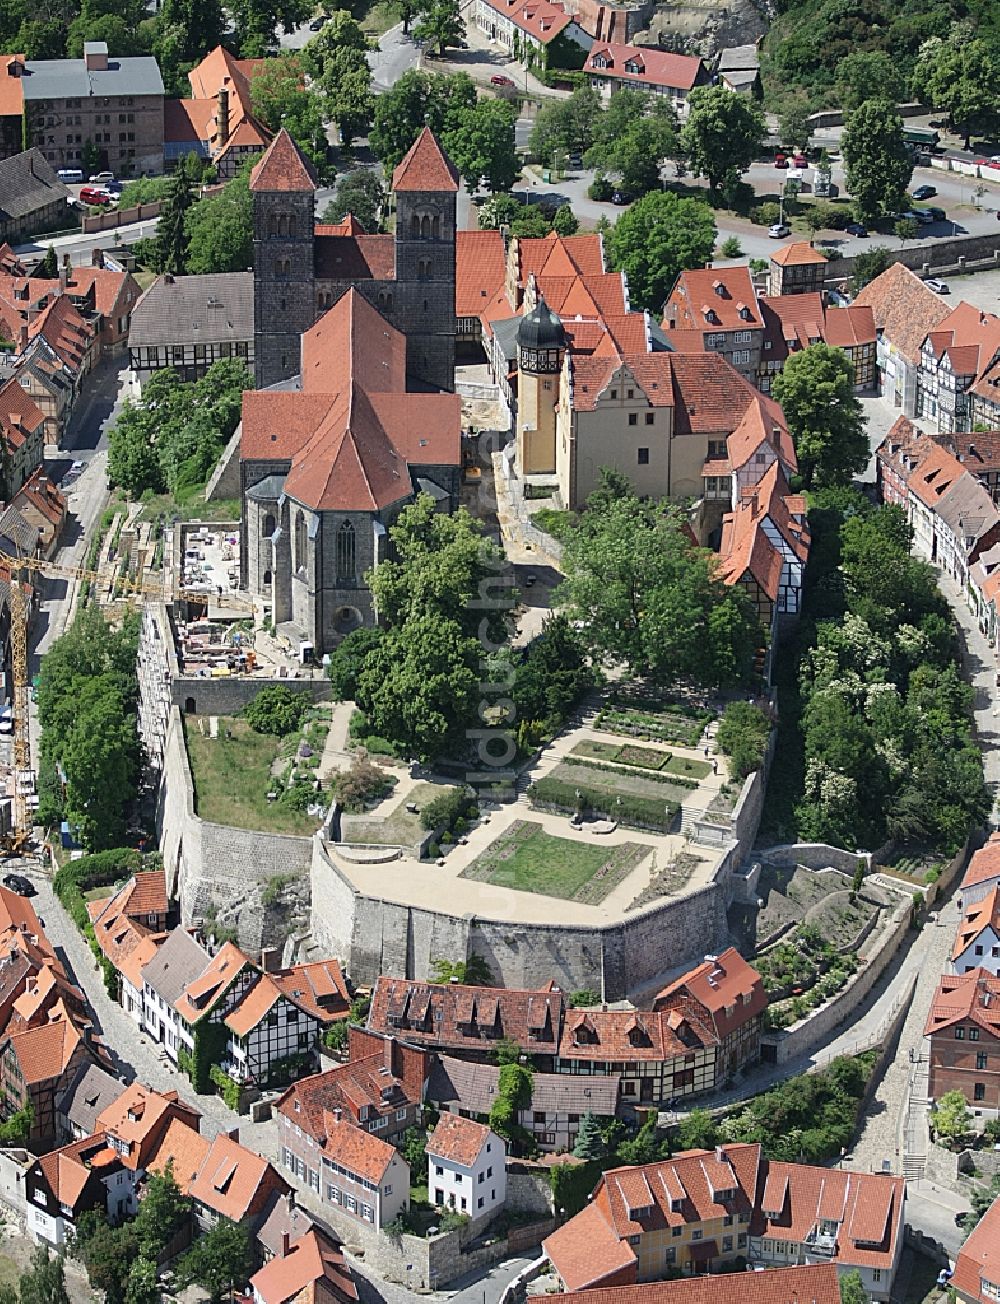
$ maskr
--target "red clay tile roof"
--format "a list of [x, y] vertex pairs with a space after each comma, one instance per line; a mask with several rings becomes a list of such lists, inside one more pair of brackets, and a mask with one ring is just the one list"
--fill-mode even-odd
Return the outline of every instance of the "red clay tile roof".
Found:
[[38, 430], [44, 421], [44, 414], [15, 378], [11, 378], [0, 387], [0, 428], [3, 432], [8, 450], [13, 454], [23, 443], [26, 437]]
[[584, 65], [584, 71], [604, 77], [610, 77], [642, 87], [665, 86], [680, 90], [690, 90], [704, 73], [701, 58], [664, 51], [653, 47], [595, 42]]
[[193, 1181], [203, 1165], [211, 1147], [211, 1142], [183, 1119], [173, 1117], [169, 1122], [165, 1132], [153, 1151], [147, 1166], [148, 1172], [163, 1173], [171, 1164], [174, 1177], [182, 1194], [188, 1195]]
[[82, 1035], [60, 1001], [50, 1012], [50, 1021], [34, 1028], [8, 1034], [7, 1041], [18, 1062], [23, 1080], [29, 1086], [58, 1078], [68, 1067], [76, 1050], [82, 1043]]
[[590, 1204], [545, 1239], [542, 1248], [562, 1280], [568, 1292], [576, 1292], [605, 1283], [617, 1285], [636, 1281], [637, 1257], [627, 1241], [619, 1239], [602, 1210], [594, 1204]]
[[661, 1012], [622, 1010], [572, 1009], [566, 1011], [558, 1052], [560, 1059], [609, 1062], [628, 1060], [657, 1062], [691, 1053], [700, 1048], [717, 1044], [718, 1039], [705, 1009], [689, 998], [677, 996], [669, 1009]]
[[[762, 1013], [768, 1002], [760, 974], [731, 946], [713, 959], [707, 959], [660, 991], [654, 1001], [654, 1009], [665, 1008], [676, 994], [686, 992], [700, 1002], [712, 1014], [719, 1036], [723, 1038], [748, 1020]], [[735, 1007], [732, 1014], [728, 1012], [730, 1006]]]
[[434, 133], [426, 125], [407, 153], [394, 170], [391, 189], [395, 192], [434, 192], [457, 193], [459, 186], [459, 173], [443, 150]]
[[104, 1132], [100, 1132], [51, 1151], [36, 1161], [49, 1189], [60, 1204], [74, 1211], [94, 1169], [100, 1169], [102, 1178], [122, 1167], [117, 1155], [108, 1145]]
[[457, 231], [456, 236], [456, 317], [478, 317], [489, 302], [504, 285], [506, 257], [502, 234], [498, 231]]
[[767, 536], [751, 508], [745, 503], [740, 503], [735, 512], [724, 515], [718, 563], [719, 573], [725, 585], [734, 586], [741, 583], [749, 576], [772, 602], [776, 603], [779, 597], [783, 560], [780, 552]]
[[274, 976], [274, 981], [279, 985], [286, 996], [301, 1008], [324, 1023], [332, 1022], [349, 1015], [350, 997], [345, 979], [339, 963], [335, 958], [330, 959], [296, 966]]
[[445, 1159], [467, 1168], [472, 1168], [492, 1134], [488, 1126], [452, 1113], [443, 1113], [427, 1142], [426, 1153], [431, 1156]]
[[245, 1036], [260, 1024], [276, 1004], [283, 999], [283, 993], [274, 979], [267, 975], [261, 975], [253, 986], [242, 998], [225, 1020], [225, 1026], [238, 1037]]
[[139, 1082], [134, 1082], [98, 1116], [96, 1123], [98, 1127], [127, 1144], [128, 1150], [122, 1158], [127, 1167], [134, 1169], [145, 1166], [159, 1140], [165, 1133], [171, 1119], [179, 1119], [196, 1131], [200, 1116], [198, 1111], [179, 1098], [177, 1092], [161, 1093]]
[[314, 192], [317, 184], [312, 167], [285, 128], [282, 128], [251, 172], [250, 189], [254, 192]]
[[314, 243], [314, 269], [316, 277], [321, 280], [346, 281], [367, 280], [390, 281], [395, 279], [395, 243], [393, 235], [345, 235], [329, 234], [325, 232], [316, 235]]
[[962, 889], [995, 879], [1000, 880], [1000, 832], [992, 834], [985, 844], [973, 854], [961, 882]]
[[406, 369], [406, 337], [394, 327], [353, 287], [302, 336], [301, 355], [302, 391], [308, 394], [335, 394], [344, 390], [352, 381], [371, 394], [376, 392], [401, 393], [405, 391]]
[[287, 1185], [266, 1159], [243, 1146], [224, 1133], [220, 1133], [213, 1141], [199, 1173], [191, 1184], [190, 1195], [198, 1203], [233, 1221], [238, 1221], [246, 1216], [257, 1198], [263, 1183], [276, 1190], [287, 1190]]
[[187, 1023], [195, 1023], [209, 1011], [250, 963], [247, 957], [231, 942], [227, 942], [212, 959], [204, 971], [186, 989], [176, 1003], [177, 1012]]
[[937, 445], [933, 445], [910, 476], [908, 482], [909, 488], [927, 506], [935, 510], [943, 495], [950, 489], [957, 479], [966, 473], [963, 467], [949, 451]]
[[61, 295], [50, 302], [35, 319], [28, 324], [29, 339], [42, 336], [64, 364], [73, 372], [78, 372], [82, 365], [94, 334], [94, 326], [83, 318], [68, 295]]
[[985, 929], [990, 928], [996, 933], [1000, 933], [1000, 885], [996, 885], [980, 902], [965, 907], [957, 928], [951, 959], [955, 961], [959, 960]]
[[714, 332], [718, 330], [761, 329], [762, 321], [750, 272], [746, 265], [721, 268], [708, 268], [683, 271], [676, 281], [665, 306], [663, 324], [670, 329], [695, 330], [699, 332]]
[[377, 1117], [390, 1117], [396, 1109], [415, 1103], [408, 1095], [402, 1080], [385, 1071], [383, 1054], [378, 1052], [300, 1080], [287, 1089], [276, 1103], [275, 1108], [321, 1144], [326, 1138], [325, 1125], [338, 1109], [344, 1112], [352, 1123], [363, 1125]]
[[840, 1297], [838, 1272], [834, 1264], [825, 1263], [769, 1269], [747, 1273], [718, 1274], [660, 1282], [645, 1282], [640, 1285], [598, 1288], [574, 1293], [580, 1304], [805, 1304], [839, 1304]]
[[[950, 1285], [965, 1299], [979, 1301], [983, 1304], [995, 1304], [997, 1291], [1000, 1291], [1000, 1196], [993, 1202], [959, 1251]], [[983, 1288], [985, 1282], [993, 1289], [988, 1294]]]
[[109, 268], [83, 267], [74, 267], [66, 286], [66, 292], [71, 296], [87, 296], [92, 298], [95, 310], [107, 319], [128, 315], [141, 294], [141, 288], [130, 272], [117, 272]]
[[324, 1126], [327, 1139], [323, 1151], [351, 1173], [376, 1184], [380, 1183], [396, 1154], [394, 1147], [371, 1134], [347, 1122], [329, 1117]]
[[345, 1304], [358, 1299], [358, 1293], [351, 1269], [337, 1243], [318, 1227], [313, 1227], [289, 1246], [288, 1253], [273, 1258], [250, 1279], [255, 1296], [267, 1304], [286, 1304], [294, 1299], [304, 1304]]
[[808, 242], [791, 242], [780, 247], [771, 254], [770, 261], [782, 266], [820, 264], [827, 261], [823, 255]]
[[11, 75], [10, 68], [12, 64], [19, 64], [23, 73], [25, 54], [0, 54], [0, 117], [15, 117], [19, 119], [23, 118], [24, 108], [23, 85], [20, 75]]
[[940, 980], [930, 1007], [924, 1031], [924, 1036], [932, 1036], [960, 1022], [972, 1021], [993, 1037], [1000, 1038], [1000, 980], [982, 968], [975, 968], [963, 974], [944, 974]]
[[910, 364], [917, 365], [923, 341], [949, 314], [949, 309], [904, 263], [896, 262], [861, 290], [854, 300], [853, 306], [868, 306], [872, 308], [876, 328]]
[[164, 119], [164, 142], [190, 144], [208, 144], [214, 131], [217, 102], [211, 98], [165, 99], [163, 103]]
[[488, 1049], [493, 1042], [504, 1037], [517, 1041], [529, 1053], [556, 1049], [564, 1006], [562, 992], [518, 990], [455, 984], [438, 985], [380, 975], [375, 986], [367, 1026], [371, 1030], [412, 1042], [443, 1047]]
[[347, 213], [339, 223], [316, 223], [314, 230], [315, 236], [356, 236], [366, 234], [365, 228], [353, 214]]

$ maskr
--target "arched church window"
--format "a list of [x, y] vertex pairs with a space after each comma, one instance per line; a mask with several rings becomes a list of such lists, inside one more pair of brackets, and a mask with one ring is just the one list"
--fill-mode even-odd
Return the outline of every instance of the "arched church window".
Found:
[[432, 220], [432, 238], [436, 240], [440, 238], [440, 220], [439, 216], [434, 216]]
[[421, 221], [421, 237], [426, 239], [430, 237], [431, 229], [431, 224], [429, 216], [424, 215]]
[[297, 570], [305, 569], [307, 562], [307, 527], [305, 513], [299, 512], [296, 517], [295, 532], [295, 566]]
[[296, 218], [294, 214], [289, 216], [288, 221], [288, 236], [294, 238], [296, 234]]
[[276, 224], [276, 215], [272, 213], [268, 215], [267, 224], [267, 232], [268, 236], [274, 236], [276, 233], [277, 222]]
[[261, 526], [261, 538], [269, 538], [274, 534], [276, 526], [276, 520], [274, 514], [269, 512], [264, 515]]
[[278, 220], [277, 233], [279, 237], [284, 237], [287, 232], [287, 218], [285, 214], [280, 214]]
[[420, 219], [418, 215], [414, 214], [411, 219], [411, 236], [416, 239], [420, 234]]

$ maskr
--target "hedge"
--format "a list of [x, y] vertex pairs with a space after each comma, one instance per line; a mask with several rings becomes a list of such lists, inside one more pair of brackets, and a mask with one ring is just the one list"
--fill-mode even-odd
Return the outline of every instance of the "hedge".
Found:
[[465, 789], [457, 788], [442, 793], [430, 801], [422, 808], [420, 818], [421, 826], [426, 830], [441, 830], [452, 831], [458, 820], [473, 818], [477, 812], [475, 799]]
[[533, 805], [551, 805], [562, 811], [576, 813], [579, 793], [583, 803], [595, 813], [623, 824], [665, 832], [669, 830], [680, 808], [676, 802], [637, 796], [625, 793], [619, 795], [581, 783], [572, 785], [550, 776], [545, 776], [528, 787], [528, 796]]
[[[642, 779], [656, 783], [682, 787], [695, 790], [699, 787], [699, 782], [681, 775], [655, 770], [649, 767], [636, 767], [643, 768]], [[613, 773], [624, 779], [629, 777], [627, 771], [622, 770], [621, 765], [629, 763], [612, 764], [568, 755], [562, 759], [561, 764]]]

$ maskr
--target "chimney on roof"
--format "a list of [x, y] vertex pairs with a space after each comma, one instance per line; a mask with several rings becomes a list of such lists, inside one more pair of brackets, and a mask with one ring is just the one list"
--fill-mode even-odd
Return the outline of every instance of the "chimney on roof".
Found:
[[87, 72], [108, 71], [108, 48], [106, 42], [95, 41], [84, 43], [84, 64]]
[[23, 66], [18, 59], [13, 59], [8, 62], [7, 69], [8, 75], [15, 77], [20, 77], [23, 72]]
[[240, 1140], [240, 1128], [237, 1127], [230, 1130], [227, 1134], [232, 1141], [239, 1144]]
[[229, 138], [230, 128], [229, 91], [225, 87], [221, 87], [217, 95], [218, 104], [216, 122], [217, 120], [217, 131], [218, 143], [220, 147], [225, 145]]
[[281, 1257], [283, 1258], [288, 1256], [290, 1248], [291, 1239], [290, 1234], [287, 1230], [282, 1233], [281, 1246]]
[[174, 275], [168, 272], [163, 274], [163, 284], [170, 285], [174, 284]]
[[260, 966], [264, 973], [271, 974], [278, 973], [281, 968], [280, 957], [276, 948], [271, 947], [267, 948], [263, 948], [260, 955]]

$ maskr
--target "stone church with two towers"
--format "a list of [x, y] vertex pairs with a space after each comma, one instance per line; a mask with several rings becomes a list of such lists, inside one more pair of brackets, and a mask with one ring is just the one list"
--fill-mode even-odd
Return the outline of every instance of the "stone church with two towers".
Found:
[[396, 233], [368, 236], [351, 217], [333, 227], [315, 224], [316, 179], [307, 161], [284, 129], [277, 135], [251, 174], [254, 234], [255, 390], [244, 393], [240, 442], [242, 586], [269, 605], [274, 626], [318, 655], [330, 650], [348, 631], [376, 620], [365, 574], [389, 554], [388, 528], [418, 493], [429, 493], [442, 512], [457, 507], [461, 460], [461, 400], [454, 392], [457, 173], [431, 131], [425, 129], [393, 173]]

